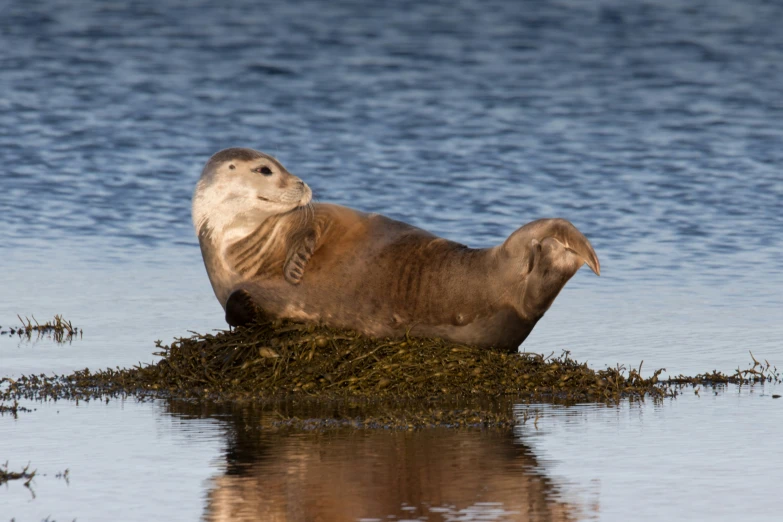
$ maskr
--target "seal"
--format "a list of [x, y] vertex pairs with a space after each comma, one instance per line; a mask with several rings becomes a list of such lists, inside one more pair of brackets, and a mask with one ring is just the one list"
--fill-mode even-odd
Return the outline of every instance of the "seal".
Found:
[[243, 325], [260, 315], [269, 318], [282, 318], [352, 329], [374, 337], [439, 337], [461, 343], [513, 351], [524, 341], [570, 278], [586, 263], [599, 276], [600, 263], [588, 239], [565, 219], [539, 219], [517, 229], [499, 246], [476, 250], [402, 222], [334, 204], [312, 203], [312, 190], [272, 157], [251, 149], [235, 148], [219, 151], [206, 164], [193, 196], [193, 219], [210, 282], [231, 326]]

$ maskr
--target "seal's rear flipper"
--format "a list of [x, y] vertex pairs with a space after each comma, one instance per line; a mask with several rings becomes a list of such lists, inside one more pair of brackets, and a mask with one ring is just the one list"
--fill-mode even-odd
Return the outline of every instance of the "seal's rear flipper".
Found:
[[226, 303], [225, 310], [226, 311], [225, 318], [228, 324], [233, 327], [241, 326], [245, 326], [255, 321], [259, 313], [258, 309], [254, 303], [250, 294], [244, 290], [235, 290], [229, 297]]
[[600, 263], [594, 250], [589, 241], [575, 226], [565, 219], [555, 218], [536, 220], [520, 228], [511, 235], [502, 246], [503, 251], [514, 258], [527, 260], [532, 264], [531, 258], [537, 255], [535, 251], [538, 244], [549, 238], [555, 239], [567, 249], [575, 254], [587, 264], [596, 275], [600, 275]]

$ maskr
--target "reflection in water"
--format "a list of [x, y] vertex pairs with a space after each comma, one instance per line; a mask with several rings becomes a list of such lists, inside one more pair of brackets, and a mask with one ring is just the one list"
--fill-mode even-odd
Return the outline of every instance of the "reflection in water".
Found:
[[457, 520], [504, 520], [561, 521], [578, 519], [578, 508], [557, 499], [557, 488], [540, 470], [540, 466], [528, 448], [507, 431], [434, 429], [418, 431], [343, 430], [286, 433], [260, 428], [277, 414], [247, 406], [217, 406], [170, 401], [166, 408], [173, 414], [186, 417], [212, 417], [227, 423], [226, 472], [215, 479], [209, 492], [205, 518], [212, 521], [242, 520], [285, 521], [342, 521], [363, 519], [448, 521]]

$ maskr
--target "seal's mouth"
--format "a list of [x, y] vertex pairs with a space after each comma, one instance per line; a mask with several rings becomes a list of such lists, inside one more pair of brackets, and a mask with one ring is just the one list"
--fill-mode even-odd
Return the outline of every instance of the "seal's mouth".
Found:
[[308, 204], [312, 201], [312, 192], [310, 188], [306, 187], [305, 193], [302, 196], [299, 202], [300, 206]]
[[285, 193], [280, 197], [273, 199], [256, 194], [256, 198], [261, 201], [271, 203], [286, 205], [303, 205], [309, 203], [312, 198], [312, 191], [307, 185], [303, 185], [304, 188], [300, 194], [295, 195], [290, 192]]

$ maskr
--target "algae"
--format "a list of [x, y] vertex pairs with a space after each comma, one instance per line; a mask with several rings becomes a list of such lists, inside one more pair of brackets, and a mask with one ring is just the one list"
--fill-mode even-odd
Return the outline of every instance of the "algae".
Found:
[[17, 400], [14, 400], [11, 405], [7, 405], [0, 403], [0, 416], [7, 414], [12, 415], [15, 419], [18, 418], [18, 413], [22, 412], [23, 413], [34, 411], [23, 406], [20, 406]]
[[35, 470], [29, 472], [29, 464], [23, 468], [20, 472], [9, 471], [8, 461], [0, 468], [0, 485], [8, 482], [12, 480], [25, 480], [24, 485], [29, 488], [32, 481], [36, 474]]
[[[573, 359], [567, 350], [558, 356], [522, 352], [511, 354], [453, 343], [440, 339], [373, 339], [354, 332], [312, 325], [278, 321], [258, 323], [228, 331], [180, 338], [168, 345], [157, 342], [159, 361], [127, 369], [83, 370], [67, 375], [36, 375], [0, 379], [0, 400], [34, 399], [109, 400], [113, 397], [132, 395], [141, 400], [152, 398], [195, 399], [213, 401], [251, 401], [275, 405], [285, 401], [325, 403], [363, 402], [366, 411], [370, 404], [374, 413], [353, 416], [337, 415], [307, 419], [281, 413], [279, 426], [354, 427], [509, 426], [516, 422], [510, 404], [494, 409], [475, 405], [485, 400], [541, 401], [567, 403], [584, 401], [655, 400], [676, 396], [684, 386], [781, 382], [777, 368], [753, 359], [753, 367], [728, 375], [713, 371], [690, 377], [682, 375], [666, 379], [659, 377], [665, 369], [656, 369], [644, 378], [641, 368], [613, 367], [595, 370]], [[457, 401], [460, 406], [443, 408], [444, 403]]]
[[49, 335], [55, 342], [60, 343], [68, 342], [77, 337], [83, 336], [83, 330], [73, 326], [72, 322], [67, 320], [61, 315], [55, 315], [53, 319], [41, 324], [32, 315], [32, 320], [27, 317], [23, 318], [17, 314], [17, 316], [22, 325], [21, 327], [11, 327], [7, 330], [0, 329], [0, 335], [14, 335], [31, 339], [34, 333], [38, 337]]

